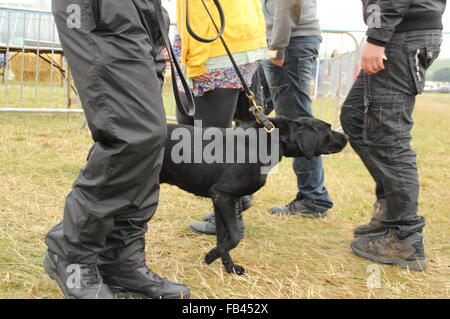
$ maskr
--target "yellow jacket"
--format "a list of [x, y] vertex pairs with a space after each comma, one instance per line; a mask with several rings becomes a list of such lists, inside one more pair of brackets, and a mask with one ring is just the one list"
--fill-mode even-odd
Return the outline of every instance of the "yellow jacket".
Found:
[[[266, 31], [264, 15], [262, 11], [260, 0], [222, 0], [221, 3], [225, 16], [225, 31], [223, 36], [232, 53], [250, 51], [266, 47]], [[187, 76], [191, 78], [208, 72], [205, 63], [209, 58], [226, 55], [225, 49], [219, 39], [211, 43], [203, 43], [196, 40], [188, 34], [186, 26], [186, 0], [177, 0], [177, 23], [178, 31], [182, 40], [182, 63], [187, 67]], [[192, 30], [201, 37], [206, 38], [213, 38], [218, 34], [208, 15], [203, 5], [201, 0], [189, 0], [189, 17]], [[220, 19], [216, 8], [212, 0], [204, 0], [216, 22], [220, 29]]]

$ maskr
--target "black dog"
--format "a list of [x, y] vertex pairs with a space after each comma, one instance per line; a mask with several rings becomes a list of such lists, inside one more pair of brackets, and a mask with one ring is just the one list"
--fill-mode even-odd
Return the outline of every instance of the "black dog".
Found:
[[[265, 133], [256, 135], [256, 140], [252, 140], [247, 133], [251, 130], [260, 132], [261, 125], [256, 124], [245, 130], [228, 130], [213, 128], [217, 134], [216, 139], [221, 139], [217, 145], [224, 145], [226, 137], [232, 132], [236, 135], [235, 143], [222, 155], [219, 150], [215, 150], [215, 162], [203, 157], [203, 151], [199, 147], [207, 147], [209, 140], [203, 140], [195, 145], [194, 139], [189, 140], [187, 147], [180, 152], [180, 143], [176, 139], [183, 135], [198, 136], [209, 129], [195, 128], [191, 126], [168, 124], [168, 138], [165, 149], [163, 165], [160, 177], [160, 182], [175, 185], [186, 191], [199, 196], [212, 198], [216, 220], [217, 236], [217, 246], [205, 255], [205, 263], [210, 264], [220, 257], [228, 273], [243, 275], [246, 269], [233, 263], [229, 251], [237, 246], [242, 238], [237, 216], [241, 213], [240, 197], [253, 194], [266, 184], [268, 170], [263, 172], [264, 165], [274, 166], [278, 163], [264, 163], [258, 158], [255, 159], [255, 144], [266, 146], [274, 152], [278, 152], [277, 162], [284, 156], [289, 157], [305, 157], [309, 159], [315, 156], [340, 152], [347, 145], [347, 139], [345, 135], [331, 130], [331, 126], [321, 120], [306, 118], [297, 121], [278, 117], [270, 120], [278, 130], [276, 134]], [[227, 160], [230, 151], [233, 153], [233, 161]], [[246, 159], [242, 161], [243, 151]], [[279, 135], [279, 140], [273, 137]], [[241, 161], [236, 160], [240, 155]], [[240, 154], [234, 154], [237, 150]]]

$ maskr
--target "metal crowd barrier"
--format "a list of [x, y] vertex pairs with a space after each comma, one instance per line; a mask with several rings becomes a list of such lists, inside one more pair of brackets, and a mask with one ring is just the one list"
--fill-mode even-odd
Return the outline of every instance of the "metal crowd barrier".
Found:
[[0, 93], [0, 111], [19, 111], [28, 112], [30, 108], [51, 108], [55, 106], [70, 108], [73, 101], [73, 86], [70, 80], [70, 73], [67, 68], [52, 15], [50, 12], [37, 10], [19, 9], [4, 7], [0, 7], [0, 72], [1, 76]]
[[[29, 113], [83, 113], [81, 106], [59, 39], [52, 13], [47, 11], [0, 6], [0, 112]], [[165, 104], [169, 119], [174, 119], [175, 111], [175, 106], [170, 86], [165, 86], [164, 93]]]
[[361, 45], [364, 37], [362, 32], [339, 31], [333, 30], [323, 30], [323, 39], [324, 39], [316, 66], [314, 77], [314, 91], [313, 95], [314, 105], [314, 110], [317, 117], [332, 123], [335, 127], [339, 128], [339, 117], [341, 105], [351, 88], [360, 70], [361, 50]]

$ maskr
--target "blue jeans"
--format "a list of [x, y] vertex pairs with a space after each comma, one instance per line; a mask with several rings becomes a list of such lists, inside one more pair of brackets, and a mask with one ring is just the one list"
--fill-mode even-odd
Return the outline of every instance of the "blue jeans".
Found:
[[[292, 119], [297, 119], [301, 117], [313, 117], [312, 108], [312, 101], [310, 95], [310, 83], [312, 75], [312, 69], [317, 57], [321, 41], [321, 37], [317, 36], [307, 36], [303, 37], [292, 37], [286, 51], [286, 57], [284, 67], [279, 67], [274, 65], [269, 61], [264, 61], [263, 66], [274, 104], [275, 109], [278, 116], [285, 116]], [[293, 165], [293, 169], [297, 177], [299, 191], [297, 195], [297, 199], [304, 200], [306, 205], [312, 209], [324, 212], [331, 208], [333, 204], [327, 190], [324, 186], [324, 174], [321, 157], [316, 157], [310, 160], [303, 158], [294, 158]]]

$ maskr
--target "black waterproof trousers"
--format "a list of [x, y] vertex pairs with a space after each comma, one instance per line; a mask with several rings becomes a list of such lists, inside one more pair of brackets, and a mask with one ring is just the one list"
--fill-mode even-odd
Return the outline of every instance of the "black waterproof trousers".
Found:
[[152, 0], [53, 0], [53, 11], [61, 42], [83, 105], [87, 121], [95, 142], [89, 154], [86, 166], [81, 170], [66, 201], [63, 221], [50, 231], [45, 240], [50, 250], [74, 263], [101, 264], [113, 271], [135, 269], [145, 264], [144, 239], [148, 222], [156, 211], [159, 195], [159, 177], [163, 156], [163, 147], [166, 137], [166, 121], [162, 98], [162, 74], [165, 64], [161, 54], [163, 48], [161, 31], [157, 24]]
[[341, 116], [341, 122], [353, 148], [365, 165], [376, 183], [376, 188], [375, 192], [378, 200], [385, 199], [387, 203], [387, 209], [380, 217], [382, 225], [386, 228], [395, 228], [405, 236], [422, 230], [425, 225], [425, 218], [418, 213], [419, 179], [416, 161], [416, 154], [411, 147], [411, 131], [414, 123], [412, 116], [415, 104], [416, 95], [422, 93], [425, 85], [425, 73], [439, 54], [442, 41], [442, 30], [420, 30], [394, 34], [391, 41], [386, 48], [386, 55], [388, 59], [385, 63], [385, 69], [373, 75], [360, 74], [343, 105]]

